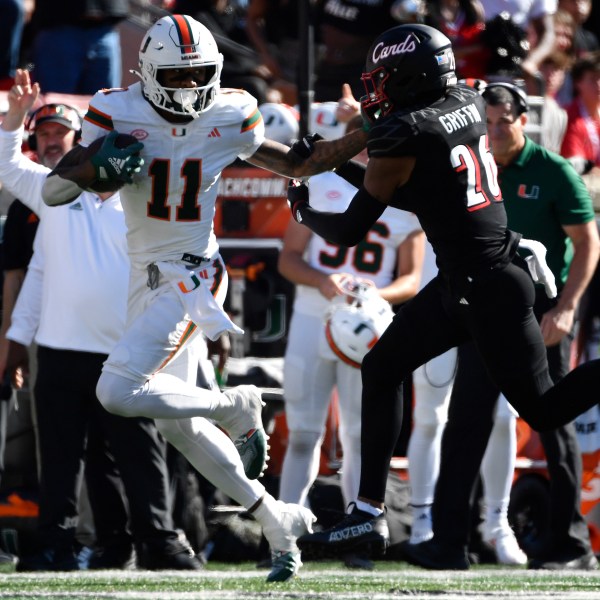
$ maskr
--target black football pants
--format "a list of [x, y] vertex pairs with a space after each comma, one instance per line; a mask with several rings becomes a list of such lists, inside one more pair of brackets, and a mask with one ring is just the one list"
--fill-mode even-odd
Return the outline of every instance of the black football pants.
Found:
[[412, 299], [400, 308], [393, 321], [375, 346], [365, 357], [362, 367], [363, 391], [362, 395], [361, 476], [359, 496], [383, 502], [390, 459], [401, 427], [402, 405], [397, 390], [403, 380], [419, 366], [452, 347], [473, 340], [492, 380], [527, 423], [538, 431], [553, 429], [568, 422], [597, 402], [594, 391], [600, 388], [600, 361], [592, 361], [577, 368], [552, 387], [543, 339], [533, 311], [535, 289], [524, 261], [517, 256], [507, 267], [487, 271], [471, 278], [457, 277], [449, 280], [438, 275]]
[[[458, 350], [459, 361], [450, 403], [448, 419], [442, 440], [441, 462], [433, 509], [433, 527], [436, 541], [455, 547], [467, 547], [472, 504], [481, 463], [493, 425], [494, 415], [499, 392], [489, 377], [481, 358], [472, 341], [460, 346]], [[550, 480], [550, 520], [545, 545], [549, 550], [579, 555], [591, 551], [587, 525], [580, 511], [582, 466], [580, 450], [573, 422], [539, 434], [546, 455]], [[558, 381], [569, 372], [571, 346], [573, 335], [564, 337], [559, 345], [547, 348], [549, 370], [553, 381]], [[552, 305], [543, 292], [538, 292], [535, 309], [538, 320]]]
[[[41, 466], [39, 531], [42, 547], [69, 547], [73, 542], [78, 514], [77, 507], [83, 464], [86, 463], [86, 480], [99, 543], [106, 543], [120, 534], [125, 542], [129, 515], [131, 529], [136, 540], [155, 543], [174, 537], [170, 507], [168, 481], [165, 458], [165, 443], [150, 419], [120, 417], [107, 412], [98, 401], [95, 390], [105, 356], [100, 354], [59, 350], [38, 346], [38, 371], [35, 387], [35, 398], [38, 414]], [[127, 511], [119, 490], [115, 461], [131, 508]]]

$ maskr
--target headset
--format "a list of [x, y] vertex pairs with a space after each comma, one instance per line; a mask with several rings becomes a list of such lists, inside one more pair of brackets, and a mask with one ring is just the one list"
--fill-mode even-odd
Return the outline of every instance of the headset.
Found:
[[33, 151], [37, 151], [37, 140], [35, 132], [37, 125], [37, 121], [42, 118], [59, 117], [63, 118], [72, 122], [71, 115], [74, 114], [76, 115], [79, 128], [75, 130], [75, 144], [81, 139], [83, 120], [78, 110], [74, 107], [66, 104], [56, 103], [50, 103], [42, 106], [33, 112], [29, 117], [25, 126], [26, 131], [29, 133], [28, 140], [28, 146]]
[[493, 83], [488, 83], [481, 95], [485, 98], [486, 94], [492, 87], [502, 87], [508, 90], [511, 94], [516, 102], [518, 116], [529, 111], [529, 102], [526, 94], [520, 87], [508, 82], [491, 82]]

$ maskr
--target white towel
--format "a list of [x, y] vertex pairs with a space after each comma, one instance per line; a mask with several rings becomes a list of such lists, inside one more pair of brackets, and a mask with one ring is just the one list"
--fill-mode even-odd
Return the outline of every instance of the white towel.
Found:
[[156, 264], [161, 273], [171, 284], [180, 298], [187, 313], [191, 319], [208, 338], [215, 342], [225, 331], [243, 335], [243, 330], [234, 324], [210, 291], [209, 283], [216, 270], [214, 266], [199, 267], [193, 270], [188, 270], [185, 265], [171, 262], [157, 262]]
[[546, 248], [541, 242], [522, 238], [519, 243], [519, 248], [523, 248], [531, 252], [531, 255], [525, 257], [528, 267], [534, 282], [543, 284], [548, 298], [555, 298], [557, 295], [557, 288], [554, 275], [548, 266], [546, 260]]

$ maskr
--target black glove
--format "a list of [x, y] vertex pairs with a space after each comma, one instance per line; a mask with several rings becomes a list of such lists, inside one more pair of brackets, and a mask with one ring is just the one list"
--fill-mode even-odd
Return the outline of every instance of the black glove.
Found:
[[310, 157], [314, 150], [314, 146], [315, 142], [325, 139], [319, 134], [315, 133], [313, 134], [309, 134], [298, 140], [291, 145], [291, 150], [299, 156], [303, 160], [304, 160]]
[[293, 218], [300, 224], [302, 221], [301, 209], [309, 206], [309, 193], [308, 186], [296, 179], [291, 179], [288, 186], [287, 200], [291, 210]]

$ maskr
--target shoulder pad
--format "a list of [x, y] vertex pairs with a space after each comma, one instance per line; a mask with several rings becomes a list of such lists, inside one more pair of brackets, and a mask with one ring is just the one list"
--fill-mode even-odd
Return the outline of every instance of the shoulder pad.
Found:
[[402, 146], [411, 138], [416, 135], [417, 132], [414, 126], [410, 121], [410, 115], [397, 113], [391, 115], [374, 125], [369, 132], [367, 145], [369, 156], [377, 156], [396, 155]]

